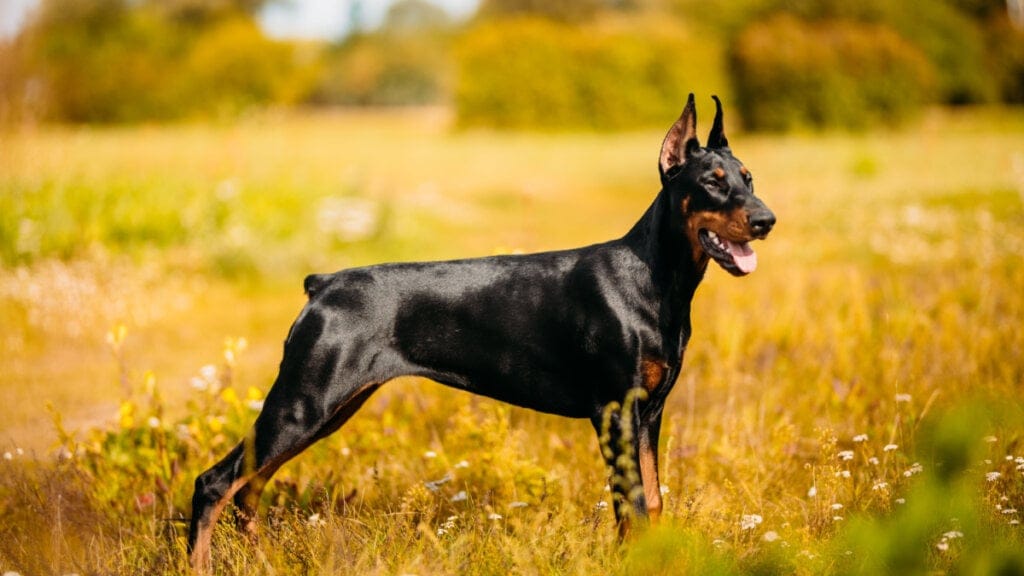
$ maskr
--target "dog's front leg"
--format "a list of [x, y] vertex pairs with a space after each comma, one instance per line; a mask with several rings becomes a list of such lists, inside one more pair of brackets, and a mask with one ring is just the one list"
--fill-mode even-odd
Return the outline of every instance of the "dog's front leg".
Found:
[[647, 513], [652, 523], [657, 523], [662, 509], [662, 502], [660, 484], [658, 472], [658, 447], [661, 419], [660, 410], [656, 415], [643, 419], [640, 423], [638, 433], [638, 455], [639, 467]]

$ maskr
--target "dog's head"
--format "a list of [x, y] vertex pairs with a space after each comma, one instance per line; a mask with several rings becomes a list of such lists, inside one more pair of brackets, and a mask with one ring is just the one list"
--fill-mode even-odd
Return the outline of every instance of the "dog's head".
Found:
[[696, 116], [694, 95], [690, 94], [682, 114], [669, 131], [663, 143], [659, 165], [663, 189], [668, 195], [674, 221], [689, 240], [695, 262], [704, 263], [710, 257], [727, 271], [736, 276], [746, 275], [756, 268], [757, 258], [749, 243], [755, 239], [764, 239], [775, 224], [775, 214], [754, 194], [752, 173], [732, 153], [724, 132], [721, 101], [715, 95], [716, 114], [706, 147], [701, 146], [696, 135]]

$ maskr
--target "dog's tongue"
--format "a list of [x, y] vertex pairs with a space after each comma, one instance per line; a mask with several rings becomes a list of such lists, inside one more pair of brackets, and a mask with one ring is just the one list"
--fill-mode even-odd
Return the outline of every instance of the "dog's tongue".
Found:
[[746, 242], [739, 244], [725, 240], [724, 244], [732, 257], [737, 267], [745, 274], [753, 272], [757, 266], [757, 256], [748, 243]]

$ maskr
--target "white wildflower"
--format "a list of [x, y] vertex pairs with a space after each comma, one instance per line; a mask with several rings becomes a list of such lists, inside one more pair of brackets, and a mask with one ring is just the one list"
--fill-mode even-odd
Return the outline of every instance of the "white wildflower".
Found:
[[998, 438], [992, 435], [991, 435], [984, 437], [983, 440], [988, 443], [994, 443], [998, 441]]
[[1013, 519], [1008, 522], [1009, 525], [1019, 525], [1020, 523], [1020, 521], [1016, 519]]
[[949, 549], [949, 545], [947, 541], [942, 541], [937, 544], [936, 543], [936, 548], [941, 551], [946, 551]]
[[912, 401], [912, 395], [905, 393], [899, 393], [895, 395], [895, 401], [898, 403], [908, 403]]
[[885, 490], [888, 488], [888, 483], [883, 481], [880, 481], [875, 483], [872, 487], [873, 492], [874, 491], [878, 491]]
[[314, 513], [308, 517], [307, 522], [308, 525], [316, 527], [317, 526], [325, 526], [327, 522], [321, 517], [319, 513]]
[[887, 444], [887, 445], [883, 447], [883, 451], [886, 452], [894, 451], [898, 449], [898, 445], [894, 444]]
[[854, 456], [854, 451], [850, 450], [843, 450], [845, 451], [840, 451], [837, 455], [840, 460], [845, 461], [853, 460]]
[[509, 508], [524, 508], [529, 506], [530, 505], [526, 502], [520, 501], [514, 501], [509, 504]]
[[155, 429], [160, 427], [161, 423], [160, 419], [156, 416], [152, 416], [148, 418], [147, 423], [149, 427]]
[[10, 452], [4, 452], [3, 456], [4, 460], [10, 461], [13, 460], [13, 454]]
[[347, 457], [351, 455], [351, 449], [347, 446], [345, 446], [340, 449], [340, 453], [343, 457]]
[[812, 485], [809, 490], [808, 489], [807, 496], [808, 498], [812, 498], [816, 497], [817, 493], [817, 489], [816, 486]]
[[902, 505], [906, 503], [906, 500], [903, 498], [898, 498], [894, 500], [895, 503], [899, 505]]
[[993, 471], [985, 474], [986, 480], [990, 482], [994, 482], [1001, 477], [1001, 473], [997, 471]]
[[778, 533], [774, 531], [766, 531], [762, 537], [763, 540], [767, 542], [774, 542], [780, 539], [780, 537]]
[[953, 531], [949, 531], [943, 534], [943, 539], [948, 540], [956, 539], [961, 538], [965, 535], [960, 531]]
[[751, 530], [755, 528], [763, 522], [762, 516], [755, 514], [748, 515], [742, 515], [740, 525], [741, 529], [746, 530]]
[[429, 450], [425, 452], [424, 451], [423, 457], [429, 459], [433, 459], [437, 457], [437, 453], [435, 451]]
[[1001, 511], [1002, 514], [1007, 515], [1012, 514], [1016, 514], [1018, 511], [1014, 508], [1006, 508]]
[[466, 460], [462, 460], [460, 461], [454, 465], [454, 468], [459, 469], [464, 469], [469, 467], [469, 462]]
[[252, 399], [247, 402], [247, 407], [251, 410], [255, 412], [261, 411], [264, 405], [264, 400], [260, 399]]
[[923, 471], [923, 466], [919, 463], [916, 462], [911, 465], [911, 467], [904, 471], [903, 475], [908, 478], [920, 473]]
[[851, 478], [851, 472], [848, 470], [842, 470], [835, 473], [836, 477], [839, 477], [847, 479]]
[[669, 493], [670, 491], [669, 487], [663, 484], [659, 486], [659, 491], [661, 495], [665, 495]]
[[843, 504], [839, 503], [834, 503], [831, 505], [831, 509], [837, 511], [843, 509]]
[[500, 520], [504, 517], [500, 514], [496, 513], [491, 513], [488, 515], [488, 519], [496, 521], [496, 520]]
[[608, 503], [604, 501], [599, 501], [594, 507], [598, 510], [604, 510], [608, 508]]
[[877, 466], [880, 463], [878, 458], [873, 456], [868, 459], [869, 464]]
[[209, 389], [209, 382], [203, 378], [195, 377], [191, 377], [190, 381], [192, 388], [198, 391], [204, 392]]
[[833, 521], [835, 522], [839, 522], [844, 520], [844, 516], [840, 516], [836, 515], [838, 516], [833, 516]]
[[450, 502], [461, 502], [466, 500], [469, 498], [465, 490], [457, 492], [454, 496], [451, 497]]
[[857, 435], [852, 438], [852, 441], [856, 443], [866, 442], [869, 438], [867, 434], [866, 433], [862, 433]]

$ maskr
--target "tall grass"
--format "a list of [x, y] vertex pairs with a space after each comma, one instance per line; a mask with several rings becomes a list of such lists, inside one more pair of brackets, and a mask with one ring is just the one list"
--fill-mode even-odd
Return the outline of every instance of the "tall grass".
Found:
[[[1023, 168], [1024, 116], [932, 115], [912, 130], [859, 136], [732, 137], [735, 151], [755, 173], [757, 191], [780, 217], [770, 240], [759, 245], [761, 268], [742, 280], [711, 270], [694, 303], [694, 337], [668, 407], [661, 437], [664, 523], [617, 546], [603, 462], [590, 424], [515, 409], [411, 378], [387, 384], [342, 430], [280, 470], [264, 496], [261, 538], [250, 543], [223, 521], [213, 539], [217, 569], [225, 573], [505, 574], [852, 573], [1017, 573], [1024, 564], [1019, 518], [1024, 510], [1024, 363]], [[281, 339], [300, 300], [261, 270], [279, 242], [297, 254], [276, 266], [276, 275], [297, 279], [311, 266], [334, 267], [383, 259], [444, 257], [583, 244], [621, 234], [653, 198], [658, 134], [535, 136], [445, 132], [422, 116], [398, 118], [273, 119], [230, 127], [7, 134], [2, 201], [29, 214], [45, 214], [46, 202], [88, 204], [123, 178], [139, 189], [138, 213], [166, 185], [187, 202], [216, 206], [217, 184], [231, 177], [242, 190], [228, 213], [255, 231], [239, 248], [250, 253], [257, 289], [224, 288], [234, 280], [212, 265], [219, 229], [124, 245], [99, 234], [94, 247], [17, 256], [4, 267], [3, 317], [14, 320], [1, 364], [9, 394], [36, 381], [36, 402], [71, 386], [119, 399], [99, 425], [75, 434], [63, 423], [55, 456], [37, 458], [12, 446], [0, 466], [0, 569], [32, 573], [184, 573], [183, 538], [192, 480], [244, 434], [272, 377]], [[79, 341], [41, 318], [68, 316], [68, 309], [37, 312], [43, 304], [18, 290], [59, 268], [110, 266], [127, 274], [153, 262], [160, 271], [190, 278], [172, 286], [194, 297], [157, 323], [118, 330], [82, 366], [106, 366], [76, 376], [33, 380], [56, 351], [45, 340]], [[370, 198], [384, 207], [374, 235], [320, 245], [333, 231], [310, 227], [322, 197]], [[36, 193], [35, 182], [94, 180], [60, 202]], [[83, 311], [82, 337], [100, 341], [117, 315]], [[187, 341], [199, 327], [224, 345], [185, 353], [153, 343]], [[252, 324], [226, 320], [244, 312], [248, 302], [274, 309], [273, 318]], [[144, 280], [117, 297], [170, 293], [156, 280]], [[84, 392], [55, 410], [66, 417], [88, 408]], [[40, 409], [23, 402], [37, 431], [49, 427]], [[169, 378], [139, 357], [186, 374]], [[105, 294], [82, 291], [81, 302], [104, 302]], [[28, 216], [45, 230], [62, 222]], [[293, 232], [274, 236], [273, 217]]]

